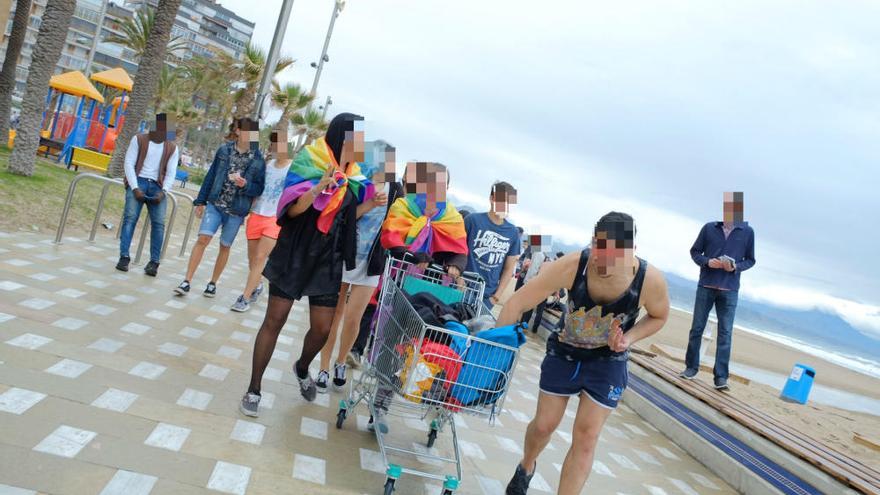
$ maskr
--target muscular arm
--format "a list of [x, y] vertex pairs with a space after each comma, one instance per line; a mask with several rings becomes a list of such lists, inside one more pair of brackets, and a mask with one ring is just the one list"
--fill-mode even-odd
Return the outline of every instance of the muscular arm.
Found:
[[497, 321], [497, 327], [511, 325], [518, 321], [523, 312], [535, 307], [553, 293], [560, 289], [571, 287], [574, 281], [580, 258], [580, 253], [576, 252], [565, 256], [556, 262], [550, 263], [531, 280], [519, 290], [505, 303]]
[[647, 271], [642, 294], [642, 298], [647, 315], [625, 334], [631, 345], [658, 332], [665, 324], [669, 315], [669, 301], [666, 281], [662, 273], [653, 266], [649, 265]]

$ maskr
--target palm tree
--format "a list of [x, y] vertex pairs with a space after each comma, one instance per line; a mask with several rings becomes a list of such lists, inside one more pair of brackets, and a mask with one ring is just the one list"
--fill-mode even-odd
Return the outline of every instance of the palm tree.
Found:
[[322, 112], [310, 109], [302, 113], [294, 114], [291, 118], [291, 122], [294, 126], [295, 134], [304, 135], [305, 138], [295, 151], [298, 152], [304, 145], [321, 136], [325, 133], [328, 127], [328, 123], [324, 119]]
[[162, 108], [166, 101], [172, 98], [179, 89], [178, 83], [180, 79], [181, 71], [163, 64], [160, 75], [157, 90], [153, 99], [152, 108], [157, 110]]
[[188, 131], [191, 126], [201, 121], [203, 113], [193, 105], [191, 99], [179, 94], [176, 98], [166, 103], [162, 110], [167, 114], [171, 115], [176, 119], [177, 129], [177, 143], [182, 146], [186, 143]]
[[45, 7], [38, 35], [33, 49], [26, 87], [21, 106], [21, 114], [14, 149], [9, 161], [9, 171], [15, 174], [27, 176], [33, 175], [37, 149], [39, 145], [41, 120], [46, 90], [59, 58], [66, 39], [72, 15], [76, 5], [76, 0], [50, 0]]
[[31, 6], [31, 0], [17, 0], [11, 33], [8, 42], [3, 68], [0, 74], [0, 142], [5, 141], [8, 135], [11, 109], [11, 100], [15, 85], [15, 76], [20, 52], [26, 36]]
[[[133, 17], [122, 20], [119, 25], [118, 29], [124, 33], [123, 35], [111, 34], [104, 38], [105, 42], [117, 44], [127, 47], [135, 53], [138, 60], [142, 58], [147, 49], [149, 36], [155, 23], [156, 17], [156, 12], [147, 6], [142, 9], [137, 11]], [[166, 53], [172, 53], [186, 48], [186, 44], [177, 37], [172, 37], [167, 46]]]
[[271, 100], [274, 105], [283, 111], [278, 123], [285, 123], [289, 124], [290, 116], [305, 108], [312, 103], [315, 98], [315, 95], [305, 92], [301, 86], [297, 84], [286, 84], [282, 87], [274, 80], [272, 84]]
[[[262, 49], [248, 43], [245, 48], [243, 59], [236, 64], [240, 74], [240, 80], [245, 86], [236, 93], [235, 100], [235, 115], [239, 117], [252, 115], [256, 102], [256, 96], [266, 63], [266, 56]], [[295, 61], [288, 57], [279, 57], [273, 76], [278, 74], [292, 65]]]
[[[182, 0], [160, 0], [143, 50], [127, 110], [131, 120], [128, 124], [123, 126], [116, 142], [121, 143], [128, 143], [137, 132], [139, 122], [143, 119], [150, 104], [154, 98], [160, 78], [172, 27]], [[108, 171], [109, 176], [118, 177], [123, 176], [123, 163], [126, 150], [124, 145], [118, 145], [115, 150]], [[66, 30], [62, 35], [66, 37]]]

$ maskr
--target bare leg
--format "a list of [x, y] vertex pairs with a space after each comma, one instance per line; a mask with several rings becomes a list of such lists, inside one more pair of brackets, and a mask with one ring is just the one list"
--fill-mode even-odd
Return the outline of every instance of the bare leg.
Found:
[[262, 376], [273, 354], [277, 340], [282, 328], [286, 322], [294, 301], [276, 296], [270, 296], [265, 317], [255, 340], [252, 362], [252, 371], [249, 392], [260, 394]]
[[300, 357], [296, 364], [296, 372], [301, 377], [305, 376], [308, 372], [308, 367], [324, 346], [326, 342], [332, 324], [335, 311], [334, 307], [313, 306], [311, 304], [309, 308], [310, 316], [310, 327], [304, 339], [303, 346]]
[[216, 259], [212, 276], [211, 281], [217, 283], [228, 261], [230, 250], [231, 252], [231, 247], [226, 247], [221, 244], [219, 248], [218, 254]]
[[338, 355], [336, 363], [340, 364], [345, 363], [346, 356], [350, 352], [359, 332], [361, 319], [366, 309], [375, 288], [364, 286], [352, 286], [351, 292], [348, 303], [345, 309], [345, 314]]
[[245, 288], [243, 293], [246, 299], [250, 298], [253, 292], [259, 284], [262, 278], [262, 273], [268, 256], [276, 244], [276, 240], [269, 237], [264, 236], [257, 240], [248, 240], [249, 267], [249, 273]]
[[330, 371], [330, 361], [335, 345], [338, 331], [346, 306], [346, 299], [349, 287], [348, 283], [342, 283], [340, 288], [339, 299], [334, 314], [327, 340], [324, 346], [321, 350], [320, 361], [320, 370], [325, 370]]
[[527, 473], [533, 472], [537, 458], [549, 442], [552, 435], [562, 420], [569, 398], [551, 395], [540, 391], [539, 395], [535, 417], [528, 425], [525, 438], [524, 455], [521, 464]]
[[574, 425], [572, 441], [561, 471], [558, 494], [563, 495], [576, 495], [580, 493], [591, 471], [595, 453], [595, 448], [602, 429], [612, 410], [599, 405], [582, 393]]
[[212, 238], [211, 236], [203, 235], [199, 235], [193, 247], [189, 261], [187, 270], [185, 280], [192, 281], [195, 273], [202, 260], [204, 253]]

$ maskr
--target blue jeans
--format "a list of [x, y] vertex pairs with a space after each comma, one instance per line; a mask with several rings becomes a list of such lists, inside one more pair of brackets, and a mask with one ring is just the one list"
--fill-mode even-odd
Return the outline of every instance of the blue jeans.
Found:
[[199, 235], [206, 235], [212, 237], [221, 229], [220, 242], [221, 246], [226, 247], [231, 247], [245, 218], [222, 211], [209, 202], [205, 207], [205, 209], [199, 229]]
[[[150, 260], [158, 264], [160, 260], [165, 230], [165, 215], [168, 198], [165, 198], [157, 205], [147, 201], [143, 203], [136, 200], [132, 188], [126, 188], [123, 223], [120, 234], [120, 257], [130, 257], [130, 247], [134, 231], [144, 205], [146, 204], [151, 224], [150, 245]], [[138, 177], [138, 187], [146, 198], [153, 198], [162, 190], [156, 181]]]
[[715, 363], [713, 371], [715, 378], [727, 379], [729, 375], [728, 369], [732, 342], [733, 325], [738, 298], [738, 291], [721, 290], [698, 286], [696, 294], [692, 326], [689, 336], [689, 341], [686, 356], [686, 368], [698, 371], [702, 335], [705, 328], [710, 310], [714, 305], [718, 322], [718, 332], [716, 344]]

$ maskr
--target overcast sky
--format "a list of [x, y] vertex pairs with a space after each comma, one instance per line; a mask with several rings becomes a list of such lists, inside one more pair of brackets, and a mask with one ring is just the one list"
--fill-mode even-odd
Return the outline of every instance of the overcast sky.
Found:
[[[661, 268], [695, 280], [699, 272], [687, 253], [703, 222], [720, 219], [723, 190], [745, 191], [745, 216], [757, 233], [757, 266], [741, 277], [745, 295], [782, 304], [835, 311], [859, 328], [880, 336], [880, 74], [880, 3], [867, 1], [831, 2], [814, 1], [656, 2], [445, 0], [349, 0], [337, 22], [318, 92], [333, 97], [332, 113], [349, 110], [367, 117], [367, 139], [383, 138], [397, 146], [399, 159], [437, 160], [450, 166], [453, 192], [459, 199], [488, 207], [487, 192], [493, 180], [506, 179], [518, 188], [520, 202], [511, 219], [527, 229], [585, 244], [596, 218], [612, 209], [630, 212], [637, 222], [637, 253]], [[314, 70], [308, 65], [319, 56], [333, 4], [332, 0], [296, 0], [282, 51], [298, 62], [280, 78], [311, 86]], [[256, 23], [255, 43], [268, 49], [282, 1], [224, 0], [222, 4]]]

